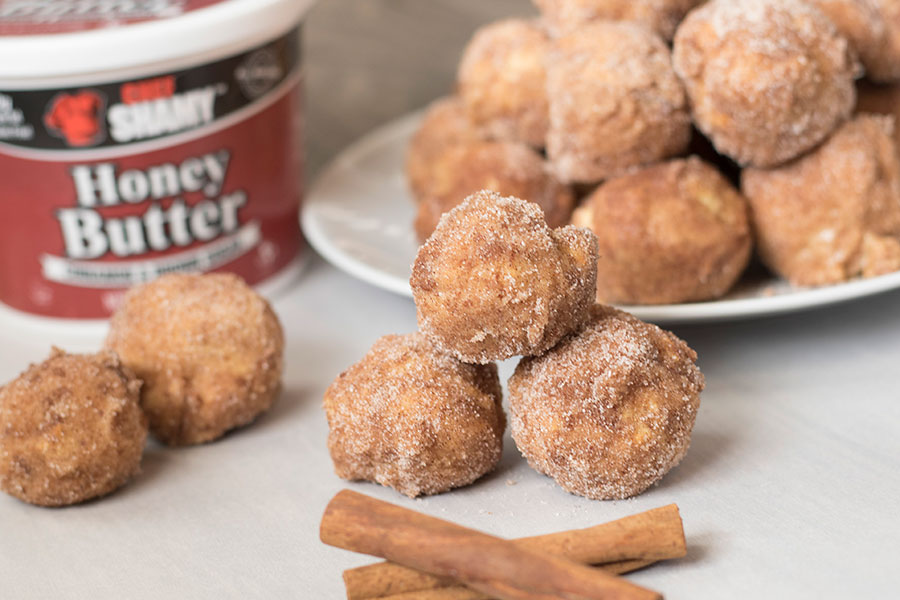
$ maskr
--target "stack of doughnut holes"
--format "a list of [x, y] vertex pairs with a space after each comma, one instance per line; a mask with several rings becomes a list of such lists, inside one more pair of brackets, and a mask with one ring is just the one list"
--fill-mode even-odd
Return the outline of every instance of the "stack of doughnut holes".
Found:
[[432, 104], [409, 146], [405, 171], [417, 208], [414, 227], [422, 242], [433, 232], [441, 215], [481, 188], [538, 203], [551, 227], [572, 223], [593, 230], [599, 242], [596, 300], [628, 306], [708, 301], [723, 297], [736, 286], [756, 255], [771, 272], [798, 287], [827, 285], [900, 271], [900, 164], [896, 118], [900, 118], [900, 0], [534, 0], [541, 14], [533, 19], [513, 18], [490, 24], [476, 31], [460, 60], [455, 93]]
[[234, 274], [169, 274], [129, 290], [111, 321], [104, 349], [95, 354], [69, 354], [55, 347], [47, 361], [32, 365], [16, 379], [0, 388], [0, 490], [28, 503], [44, 506], [65, 506], [104, 496], [121, 487], [138, 474], [148, 432], [169, 446], [187, 446], [213, 441], [231, 430], [249, 423], [270, 408], [280, 392], [285, 338], [280, 322], [268, 302]]
[[518, 449], [535, 469], [554, 478], [564, 490], [593, 499], [622, 499], [641, 493], [677, 464], [687, 452], [704, 382], [693, 350], [672, 334], [595, 301], [598, 248], [594, 234], [571, 225], [552, 229], [538, 204], [483, 189], [446, 213], [416, 255], [410, 280], [417, 311], [418, 333], [382, 336], [362, 359], [337, 376], [324, 395], [324, 406], [329, 426], [328, 446], [338, 477], [377, 482], [411, 497], [439, 493], [471, 483], [493, 470], [500, 460], [506, 419], [496, 361], [522, 356], [509, 383], [510, 427]]

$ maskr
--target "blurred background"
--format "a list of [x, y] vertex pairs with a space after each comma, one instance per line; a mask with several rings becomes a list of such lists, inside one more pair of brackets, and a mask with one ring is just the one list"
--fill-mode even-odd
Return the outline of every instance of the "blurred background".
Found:
[[526, 0], [320, 0], [304, 23], [304, 66], [306, 70], [307, 124], [306, 128], [307, 166], [307, 184], [311, 183], [324, 165], [345, 146], [376, 126], [426, 104], [439, 96], [449, 93], [453, 87], [457, 65], [464, 46], [479, 25], [502, 18], [538, 13], [531, 2]]

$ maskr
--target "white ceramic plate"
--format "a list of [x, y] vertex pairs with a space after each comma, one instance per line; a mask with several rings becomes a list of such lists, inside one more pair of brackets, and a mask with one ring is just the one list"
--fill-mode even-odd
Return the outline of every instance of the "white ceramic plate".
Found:
[[[399, 294], [411, 296], [408, 280], [418, 243], [412, 229], [414, 206], [406, 186], [403, 166], [407, 143], [422, 118], [421, 111], [394, 121], [374, 131], [345, 150], [324, 170], [307, 197], [302, 215], [303, 230], [312, 246], [333, 265], [364, 281]], [[900, 272], [879, 277], [814, 289], [797, 288], [765, 274], [747, 277], [723, 299], [708, 302], [667, 305], [621, 307], [642, 319], [658, 323], [685, 323], [752, 318], [812, 309], [900, 288]]]

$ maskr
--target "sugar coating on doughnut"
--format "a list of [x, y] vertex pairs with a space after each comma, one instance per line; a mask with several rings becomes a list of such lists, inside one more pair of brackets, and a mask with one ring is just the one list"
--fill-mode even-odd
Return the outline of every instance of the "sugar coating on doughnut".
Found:
[[463, 203], [444, 215], [434, 233], [418, 251], [410, 279], [420, 330], [433, 338], [437, 344], [465, 362], [484, 363], [519, 355], [539, 354], [582, 325], [593, 302], [597, 259], [596, 241], [589, 231], [569, 226], [554, 230], [548, 227], [539, 206], [520, 199], [483, 191], [470, 196]]
[[845, 124], [824, 144], [815, 151], [776, 170], [748, 169], [743, 172], [742, 188], [751, 205], [760, 256], [773, 271], [798, 286], [813, 286], [837, 283], [859, 276], [870, 277], [900, 270], [900, 162], [893, 136], [894, 121], [892, 117], [861, 114]]
[[413, 136], [407, 150], [405, 165], [406, 178], [414, 199], [418, 201], [428, 196], [430, 188], [434, 186], [434, 172], [436, 160], [448, 149], [456, 144], [481, 140], [483, 136], [470, 124], [462, 103], [456, 95], [438, 99], [429, 106], [418, 129]]
[[550, 127], [547, 138], [547, 155], [556, 173], [562, 181], [589, 183], [620, 174], [631, 168], [680, 154], [688, 147], [691, 135], [690, 121], [684, 88], [673, 70], [669, 49], [659, 37], [643, 27], [628, 23], [595, 22], [556, 40], [548, 59], [547, 85], [550, 115]]
[[325, 392], [324, 405], [329, 426], [328, 446], [337, 475], [345, 479], [375, 481], [411, 497], [438, 493], [469, 484], [494, 469], [501, 456], [505, 417], [501, 407], [502, 393], [495, 365], [471, 365], [462, 363], [440, 349], [421, 333], [392, 335], [380, 338], [362, 360], [339, 375]]
[[210, 274], [169, 274], [128, 291], [120, 308], [112, 317], [106, 345], [117, 352], [124, 363], [145, 382], [142, 392], [142, 406], [148, 415], [151, 432], [162, 441], [171, 445], [198, 444], [216, 439], [229, 430], [249, 423], [271, 406], [280, 390], [283, 365], [284, 337], [280, 323], [267, 301], [235, 274], [214, 273]]
[[628, 21], [645, 26], [667, 40], [671, 40], [678, 24], [690, 10], [705, 0], [534, 0], [555, 36], [568, 34], [590, 22], [599, 20]]
[[458, 70], [458, 92], [464, 104], [469, 120], [489, 138], [519, 142], [539, 148], [544, 147], [548, 121], [548, 109], [546, 95], [545, 59], [550, 40], [535, 20], [510, 19], [484, 26], [476, 32], [464, 51]]
[[695, 157], [656, 164], [605, 182], [587, 199], [579, 219], [587, 222], [597, 237], [599, 252], [597, 285], [598, 301], [622, 304], [660, 304], [699, 301], [717, 298], [725, 294], [739, 278], [749, 261], [752, 243], [747, 202], [735, 188], [712, 166]]
[[420, 200], [414, 225], [419, 239], [424, 241], [434, 230], [442, 214], [459, 204], [468, 196], [483, 189], [489, 189], [502, 195], [523, 198], [538, 204], [544, 212], [547, 223], [552, 227], [564, 226], [568, 221], [574, 206], [574, 195], [570, 187], [562, 183], [550, 173], [542, 157], [530, 147], [518, 143], [490, 141], [471, 141], [459, 143], [447, 148], [435, 158], [431, 166], [430, 181]]
[[674, 65], [685, 84], [691, 103], [695, 123], [711, 140], [719, 151], [743, 165], [769, 167], [784, 163], [809, 150], [826, 138], [851, 112], [855, 102], [854, 79], [859, 72], [859, 66], [847, 41], [820, 10], [800, 0], [712, 0], [689, 14], [677, 31], [674, 42]]
[[108, 494], [123, 485], [139, 472], [141, 458], [147, 434], [147, 421], [139, 406], [140, 382], [131, 371], [122, 366], [114, 353], [107, 351], [92, 355], [68, 354], [55, 348], [49, 358], [41, 363], [32, 365], [16, 379], [0, 388], [0, 489], [23, 501], [44, 506], [65, 506]]
[[555, 479], [565, 491], [594, 499], [623, 499], [643, 492], [682, 460], [688, 447], [705, 380], [695, 364], [696, 353], [674, 335], [617, 310], [597, 304], [585, 329], [566, 339], [542, 356], [522, 359], [509, 382], [511, 432], [518, 448], [533, 468]]

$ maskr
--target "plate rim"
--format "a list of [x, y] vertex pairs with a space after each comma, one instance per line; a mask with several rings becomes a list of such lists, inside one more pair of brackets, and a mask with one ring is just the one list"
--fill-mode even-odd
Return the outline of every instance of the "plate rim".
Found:
[[[726, 299], [676, 304], [646, 305], [615, 305], [621, 309], [627, 311], [644, 320], [661, 323], [684, 324], [761, 318], [817, 309], [872, 296], [900, 288], [900, 271], [870, 278], [860, 278], [827, 286], [811, 288], [796, 288], [790, 293], [755, 297]], [[332, 242], [317, 218], [315, 208], [325, 202], [322, 190], [337, 177], [339, 173], [373, 151], [395, 142], [405, 141], [424, 116], [427, 107], [403, 115], [376, 127], [340, 151], [317, 176], [305, 197], [300, 215], [301, 227], [311, 246], [329, 263], [354, 277], [372, 285], [403, 296], [413, 297], [408, 280], [384, 271], [345, 251]]]
[[423, 118], [427, 108], [423, 108], [401, 116], [377, 127], [356, 140], [339, 152], [320, 172], [304, 197], [300, 217], [301, 228], [309, 244], [324, 258], [334, 266], [355, 277], [372, 285], [412, 299], [412, 292], [407, 278], [404, 280], [374, 267], [343, 251], [330, 241], [329, 237], [314, 218], [315, 212], [309, 208], [316, 203], [315, 198], [321, 195], [321, 189], [349, 163], [357, 162], [359, 158], [399, 136], [404, 135], [408, 128], [411, 132]]

